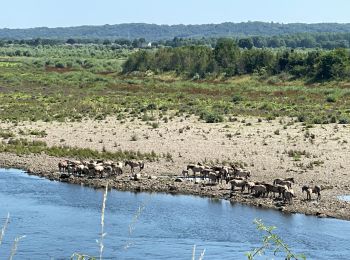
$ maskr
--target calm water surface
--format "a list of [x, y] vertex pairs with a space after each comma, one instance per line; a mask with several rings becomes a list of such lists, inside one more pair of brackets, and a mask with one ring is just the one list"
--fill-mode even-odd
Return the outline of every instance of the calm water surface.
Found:
[[342, 196], [338, 196], [338, 200], [339, 198], [340, 200], [350, 202], [350, 195], [344, 195]]
[[[245, 259], [244, 253], [260, 245], [261, 236], [253, 224], [254, 218], [261, 218], [268, 225], [278, 226], [277, 233], [287, 242], [294, 251], [305, 254], [308, 259], [350, 259], [350, 222], [332, 219], [321, 219], [297, 214], [287, 215], [271, 210], [264, 210], [217, 200], [188, 196], [110, 191], [108, 195], [105, 219], [105, 230], [107, 234], [104, 241], [105, 248], [104, 259], [191, 259], [193, 244], [197, 245], [197, 253], [205, 248], [205, 259]], [[1, 227], [9, 211], [11, 215], [11, 221], [0, 249], [0, 259], [8, 259], [12, 242], [16, 236], [27, 235], [19, 244], [18, 252], [15, 259], [69, 259], [73, 252], [81, 252], [92, 255], [98, 255], [98, 246], [96, 242], [100, 232], [100, 215], [103, 195], [103, 191], [84, 187], [51, 181], [28, 175], [18, 170], [0, 170], [0, 213]], [[144, 209], [133, 226], [132, 224], [140, 205], [144, 205]], [[130, 224], [135, 228], [129, 233]]]

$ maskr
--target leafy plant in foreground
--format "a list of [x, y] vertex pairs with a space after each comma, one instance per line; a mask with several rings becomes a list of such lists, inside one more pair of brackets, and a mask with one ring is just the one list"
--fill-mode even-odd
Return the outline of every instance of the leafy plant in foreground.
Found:
[[265, 226], [262, 220], [255, 219], [254, 222], [256, 225], [258, 230], [263, 232], [266, 233], [263, 237], [263, 245], [260, 247], [255, 249], [251, 252], [246, 253], [248, 260], [252, 260], [256, 258], [256, 256], [260, 256], [265, 254], [266, 250], [270, 249], [273, 250], [273, 254], [276, 255], [279, 253], [285, 253], [285, 259], [287, 260], [296, 259], [294, 260], [302, 259], [306, 259], [305, 255], [299, 254], [295, 254], [291, 251], [289, 247], [277, 234], [273, 233], [273, 231], [277, 228], [273, 226]]

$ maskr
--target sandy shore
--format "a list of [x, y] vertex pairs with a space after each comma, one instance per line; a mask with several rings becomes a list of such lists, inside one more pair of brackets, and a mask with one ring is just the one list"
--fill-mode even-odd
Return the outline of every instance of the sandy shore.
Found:
[[[137, 121], [122, 123], [112, 118], [102, 121], [88, 121], [71, 123], [45, 122], [10, 124], [12, 123], [0, 123], [1, 128], [10, 130], [16, 134], [16, 138], [24, 138], [44, 141], [49, 145], [65, 145], [102, 150], [115, 151], [119, 149], [146, 152], [154, 151], [159, 154], [171, 154], [171, 159], [162, 159], [157, 162], [147, 162], [141, 180], [137, 181], [130, 180], [128, 169], [124, 176], [109, 181], [110, 187], [123, 190], [180, 193], [228, 199], [232, 201], [261, 207], [272, 208], [285, 212], [306, 214], [350, 220], [350, 203], [338, 200], [337, 195], [350, 195], [350, 139], [349, 126], [337, 125], [318, 125], [308, 129], [298, 123], [291, 123], [291, 119], [282, 119], [269, 122], [265, 121], [259, 122], [257, 118], [239, 118], [234, 122], [214, 124], [205, 124], [190, 117], [176, 119], [167, 123], [160, 123], [159, 128], [154, 128], [145, 122]], [[289, 206], [271, 198], [255, 198], [248, 194], [237, 192], [230, 194], [229, 186], [225, 185], [210, 186], [188, 182], [175, 182], [175, 177], [179, 175], [184, 167], [191, 162], [219, 163], [224, 162], [241, 162], [252, 172], [252, 180], [271, 182], [276, 178], [295, 177], [296, 183], [293, 188], [297, 196]], [[3, 153], [0, 159], [0, 166], [26, 169], [30, 169], [34, 174], [54, 180], [60, 180], [56, 165], [60, 159], [41, 154], [21, 156]], [[301, 187], [306, 184], [311, 185], [319, 184], [323, 188], [321, 201], [305, 201], [306, 195], [301, 193]], [[107, 180], [75, 178], [71, 177], [68, 182], [102, 188]], [[26, 134], [32, 130], [46, 131], [47, 137], [40, 137]], [[133, 142], [132, 136], [138, 137]]]

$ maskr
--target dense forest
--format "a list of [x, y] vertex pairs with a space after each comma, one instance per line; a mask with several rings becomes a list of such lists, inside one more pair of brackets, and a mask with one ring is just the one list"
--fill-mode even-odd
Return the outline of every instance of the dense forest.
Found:
[[96, 38], [97, 39], [111, 39], [124, 38], [129, 39], [144, 38], [148, 41], [168, 40], [176, 37], [185, 38], [208, 38], [231, 37], [258, 36], [267, 36], [282, 35], [302, 33], [343, 33], [350, 32], [350, 24], [326, 23], [311, 24], [295, 23], [287, 24], [259, 22], [228, 23], [214, 24], [192, 25], [163, 25], [136, 23], [112, 25], [94, 26], [87, 26], [52, 28], [43, 27], [39, 28], [21, 29], [0, 29], [0, 39], [29, 39], [38, 38], [61, 39], [77, 38], [86, 39]]
[[163, 72], [174, 71], [180, 74], [185, 74], [191, 77], [202, 78], [214, 75], [223, 74], [227, 76], [231, 76], [254, 73], [263, 76], [277, 75], [283, 73], [299, 78], [316, 81], [333, 80], [341, 79], [342, 80], [350, 80], [350, 55], [348, 50], [343, 48], [330, 51], [322, 50], [298, 51], [291, 49], [279, 50], [248, 48], [239, 48], [238, 44], [234, 40], [227, 38], [223, 38], [218, 40], [215, 48], [204, 46], [188, 46], [172, 48], [162, 48], [155, 50], [142, 50], [131, 54], [123, 66], [124, 73], [135, 71], [144, 71]]

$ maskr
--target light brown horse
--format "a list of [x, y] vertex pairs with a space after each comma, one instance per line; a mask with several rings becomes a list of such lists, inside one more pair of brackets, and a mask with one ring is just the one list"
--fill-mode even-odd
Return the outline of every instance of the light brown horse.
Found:
[[200, 177], [202, 173], [205, 168], [205, 166], [197, 164], [198, 165], [193, 164], [189, 164], [188, 166], [187, 164], [187, 170], [190, 170], [191, 169], [193, 173], [194, 180], [196, 181], [196, 173], [200, 173], [199, 174]]
[[241, 192], [243, 192], [245, 189], [247, 182], [246, 180], [237, 180], [233, 179], [235, 180], [230, 181], [231, 187], [231, 191], [234, 191], [235, 189], [235, 187], [237, 187], [241, 188]]
[[60, 172], [66, 173], [65, 172], [67, 171], [68, 165], [68, 161], [66, 160], [62, 160], [64, 161], [60, 161], [58, 164], [59, 173]]

